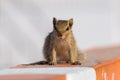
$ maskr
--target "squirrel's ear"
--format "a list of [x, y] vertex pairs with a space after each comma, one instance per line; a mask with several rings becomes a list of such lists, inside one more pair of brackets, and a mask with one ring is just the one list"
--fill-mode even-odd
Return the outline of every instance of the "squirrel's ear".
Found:
[[57, 20], [54, 16], [53, 18], [53, 24], [55, 27]]
[[73, 18], [69, 19], [69, 26], [72, 27], [73, 23]]

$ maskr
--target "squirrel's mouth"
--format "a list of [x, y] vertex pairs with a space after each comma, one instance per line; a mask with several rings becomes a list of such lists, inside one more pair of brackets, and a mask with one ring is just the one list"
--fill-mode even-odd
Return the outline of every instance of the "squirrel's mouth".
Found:
[[57, 30], [58, 37], [62, 37], [62, 33], [61, 33], [58, 31]]
[[66, 37], [64, 35], [60, 34], [58, 36], [60, 39], [64, 39]]
[[58, 35], [58, 37], [62, 39], [64, 37], [62, 35]]
[[62, 34], [59, 33], [58, 36], [61, 37], [62, 37]]
[[57, 30], [57, 34], [59, 38], [63, 38], [64, 34], [65, 33], [61, 33], [61, 32]]

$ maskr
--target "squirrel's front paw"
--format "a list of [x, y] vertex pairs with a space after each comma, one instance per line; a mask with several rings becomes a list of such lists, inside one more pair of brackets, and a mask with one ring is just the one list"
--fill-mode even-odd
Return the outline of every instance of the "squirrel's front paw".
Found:
[[54, 62], [51, 62], [53, 61], [49, 62], [49, 65], [54, 65], [58, 63]]
[[80, 65], [82, 64], [78, 61], [74, 61], [76, 62], [72, 62], [72, 65]]

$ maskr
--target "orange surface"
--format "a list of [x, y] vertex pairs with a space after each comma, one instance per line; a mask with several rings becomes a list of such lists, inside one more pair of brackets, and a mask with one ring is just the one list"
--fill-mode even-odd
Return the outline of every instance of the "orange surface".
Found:
[[[87, 50], [85, 51], [87, 54], [88, 55], [88, 59], [80, 67], [85, 66], [86, 67], [87, 66], [87, 67], [93, 67], [96, 71], [97, 80], [120, 80], [120, 46], [102, 47], [102, 48], [95, 48], [95, 49], [90, 49], [90, 50]], [[13, 80], [13, 76], [17, 78], [15, 79], [14, 80], [65, 80], [65, 75], [47, 75], [47, 74], [44, 74], [44, 75], [43, 74], [39, 74], [39, 75], [12, 75], [10, 76], [9, 74], [8, 76], [3, 76], [2, 77], [0, 76], [0, 80], [4, 80], [5, 79], [5, 80], [10, 80], [10, 78], [12, 78], [11, 80]], [[41, 67], [46, 67], [47, 68], [47, 67], [71, 67], [72, 66], [72, 67], [76, 67], [75, 65], [70, 65], [70, 64], [58, 64], [54, 66], [49, 66], [49, 65], [19, 65], [11, 68], [41, 68]], [[25, 76], [22, 78], [22, 76]], [[9, 79], [6, 79], [6, 78], [9, 78]], [[29, 78], [29, 76], [31, 77]], [[78, 67], [78, 66], [77, 66]], [[25, 77], [25, 78], [24, 78]]]
[[105, 63], [99, 65], [93, 66], [95, 68], [97, 75], [96, 73], [97, 79], [98, 80], [120, 80], [120, 58], [116, 58], [118, 59], [115, 59]]
[[96, 55], [99, 57], [94, 58], [99, 64], [92, 66], [96, 71], [96, 74], [97, 80], [120, 80], [120, 46], [110, 46], [112, 47], [108, 47], [98, 48], [86, 51], [88, 53], [93, 54], [91, 55]]

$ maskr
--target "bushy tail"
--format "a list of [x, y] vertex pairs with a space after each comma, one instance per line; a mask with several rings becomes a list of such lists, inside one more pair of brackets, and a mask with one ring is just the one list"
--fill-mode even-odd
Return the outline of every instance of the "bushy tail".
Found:
[[40, 61], [38, 62], [30, 63], [30, 65], [44, 65], [48, 64], [48, 61]]
[[78, 51], [78, 57], [77, 57], [79, 62], [82, 63], [87, 59], [87, 57], [85, 53], [79, 50]]

